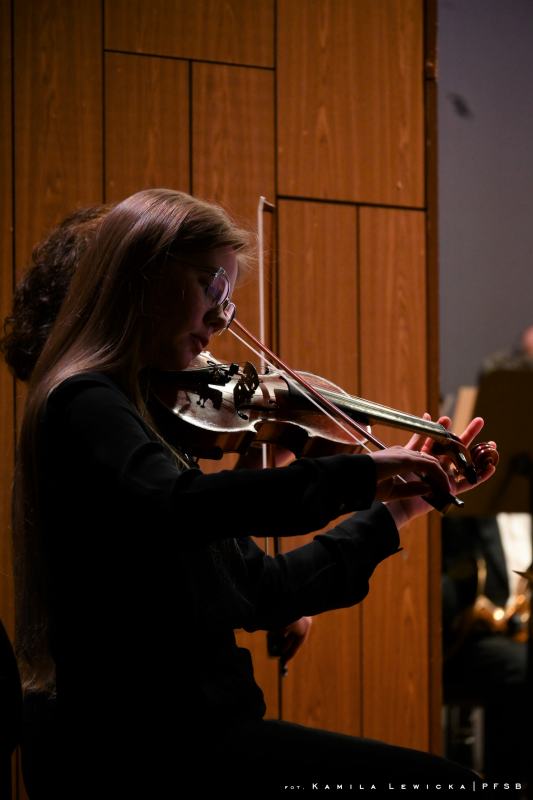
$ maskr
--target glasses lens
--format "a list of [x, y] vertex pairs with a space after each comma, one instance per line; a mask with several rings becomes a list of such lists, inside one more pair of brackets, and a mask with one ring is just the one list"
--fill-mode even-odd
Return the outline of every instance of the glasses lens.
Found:
[[224, 328], [216, 332], [216, 335], [219, 335], [229, 328], [235, 317], [236, 311], [235, 303], [230, 303], [223, 309], [223, 313], [225, 324]]
[[218, 307], [225, 301], [229, 293], [229, 282], [225, 274], [223, 272], [216, 274], [207, 290], [207, 299], [212, 307]]
[[236, 307], [234, 303], [229, 303], [224, 312], [226, 320], [226, 327], [229, 327], [233, 321], [236, 311]]

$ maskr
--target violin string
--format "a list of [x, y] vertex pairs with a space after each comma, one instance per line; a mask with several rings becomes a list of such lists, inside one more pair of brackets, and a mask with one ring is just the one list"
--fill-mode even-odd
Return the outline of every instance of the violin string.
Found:
[[354, 433], [344, 426], [340, 420], [336, 418], [326, 409], [317, 402], [312, 396], [307, 393], [305, 389], [297, 384], [291, 377], [268, 361], [264, 355], [262, 356], [244, 339], [231, 328], [226, 329], [233, 334], [238, 339], [267, 365], [284, 376], [284, 379], [299, 391], [303, 393], [312, 404], [314, 405], [357, 443], [361, 446], [369, 453], [373, 452], [364, 441], [359, 439]]

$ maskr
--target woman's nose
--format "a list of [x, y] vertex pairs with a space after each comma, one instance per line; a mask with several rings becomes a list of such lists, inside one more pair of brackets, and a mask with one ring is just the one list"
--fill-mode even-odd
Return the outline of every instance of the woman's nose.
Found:
[[208, 310], [205, 318], [206, 324], [212, 328], [214, 333], [224, 330], [227, 324], [222, 305]]

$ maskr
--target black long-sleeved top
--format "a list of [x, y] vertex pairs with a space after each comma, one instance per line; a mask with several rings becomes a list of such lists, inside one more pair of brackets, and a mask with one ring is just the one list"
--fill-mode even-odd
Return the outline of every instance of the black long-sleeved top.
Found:
[[[380, 504], [372, 504], [376, 481], [374, 462], [367, 456], [339, 456], [315, 459], [302, 458], [282, 469], [227, 471], [205, 476], [199, 469], [179, 470], [164, 444], [138, 414], [110, 376], [89, 374], [66, 380], [49, 398], [38, 439], [38, 461], [46, 548], [51, 578], [52, 640], [57, 669], [58, 709], [80, 733], [104, 715], [108, 727], [132, 732], [141, 719], [143, 731], [177, 715], [200, 729], [221, 730], [235, 717], [264, 714], [263, 695], [255, 683], [249, 652], [236, 647], [233, 629], [278, 629], [301, 617], [355, 604], [367, 595], [369, 578], [378, 563], [398, 549], [398, 533], [389, 512]], [[344, 512], [360, 512], [293, 552], [267, 557], [250, 536], [294, 536], [320, 529]]]

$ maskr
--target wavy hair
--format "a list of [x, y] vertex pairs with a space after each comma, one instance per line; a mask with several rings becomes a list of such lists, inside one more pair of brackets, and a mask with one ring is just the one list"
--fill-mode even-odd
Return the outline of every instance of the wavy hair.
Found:
[[167, 254], [199, 252], [230, 245], [236, 251], [240, 276], [247, 268], [252, 235], [237, 226], [220, 207], [174, 190], [156, 189], [138, 192], [106, 213], [80, 259], [53, 327], [33, 370], [18, 446], [13, 503], [13, 533], [17, 628], [17, 645], [23, 685], [28, 690], [52, 689], [55, 681], [55, 668], [50, 652], [49, 629], [49, 572], [44, 544], [39, 498], [39, 474], [35, 456], [38, 430], [48, 397], [65, 380], [76, 375], [96, 371], [113, 375], [141, 417], [153, 426], [138, 379], [138, 368], [141, 346], [150, 334], [150, 317], [145, 312], [163, 276]]
[[94, 206], [74, 212], [53, 229], [45, 240], [34, 247], [29, 266], [14, 294], [11, 314], [5, 319], [4, 328], [5, 335], [0, 341], [0, 348], [11, 371], [20, 381], [28, 381], [52, 329], [74, 273], [82, 256], [104, 217], [113, 208], [114, 204]]

